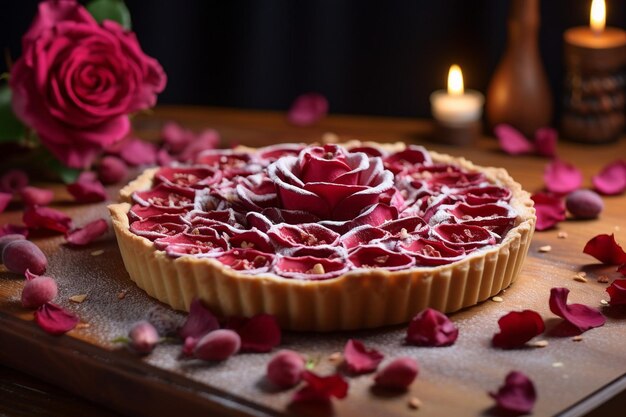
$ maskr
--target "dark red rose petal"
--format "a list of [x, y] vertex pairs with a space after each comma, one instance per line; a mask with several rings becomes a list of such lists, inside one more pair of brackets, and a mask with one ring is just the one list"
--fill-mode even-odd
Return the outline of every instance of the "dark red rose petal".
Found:
[[276, 244], [287, 247], [297, 247], [304, 246], [313, 247], [323, 245], [336, 245], [339, 241], [339, 234], [323, 226], [313, 223], [296, 226], [285, 224], [280, 224], [273, 227], [266, 233]]
[[144, 220], [154, 216], [157, 216], [165, 214], [182, 214], [187, 210], [183, 207], [174, 207], [170, 208], [150, 206], [143, 206], [138, 204], [134, 204], [130, 209], [129, 214], [133, 220]]
[[514, 224], [516, 216], [515, 212], [509, 207], [494, 203], [490, 203], [476, 206], [468, 205], [464, 203], [456, 203], [449, 211], [455, 218], [455, 222], [470, 225], [477, 225], [485, 228], [501, 236], [503, 236]]
[[542, 156], [551, 157], [556, 157], [556, 148], [558, 140], [558, 133], [556, 129], [547, 127], [538, 129], [535, 133], [535, 145], [537, 153]]
[[4, 211], [12, 199], [12, 194], [0, 192], [0, 213], [4, 212]]
[[382, 204], [377, 204], [367, 209], [351, 221], [349, 224], [350, 229], [364, 225], [368, 225], [376, 227], [381, 225], [386, 222], [394, 220], [398, 218], [398, 211], [395, 207]]
[[435, 237], [441, 240], [448, 246], [455, 248], [462, 248], [466, 250], [489, 245], [493, 245], [496, 241], [495, 236], [483, 227], [464, 224], [440, 224], [433, 228], [432, 232]]
[[37, 207], [29, 207], [24, 210], [23, 219], [24, 224], [30, 229], [45, 229], [62, 233], [68, 232], [72, 226], [72, 219], [63, 212], [51, 208], [35, 206]]
[[74, 314], [53, 303], [46, 303], [36, 310], [34, 315], [36, 323], [46, 332], [52, 335], [61, 335], [75, 328], [79, 321], [78, 317]]
[[275, 250], [270, 241], [268, 235], [255, 229], [251, 229], [240, 233], [233, 234], [230, 238], [229, 243], [232, 248], [253, 249], [261, 252], [273, 254]]
[[552, 288], [549, 301], [550, 309], [553, 313], [562, 318], [581, 332], [597, 327], [603, 326], [607, 320], [600, 311], [582, 304], [567, 304], [567, 300], [570, 290], [566, 288]]
[[626, 263], [626, 253], [620, 245], [615, 240], [614, 234], [609, 235], [607, 234], [601, 234], [596, 236], [587, 242], [583, 250], [583, 253], [593, 256], [601, 262], [610, 265], [618, 265]]
[[273, 162], [281, 157], [286, 156], [296, 156], [307, 146], [304, 144], [278, 144], [260, 148], [258, 149], [257, 154], [262, 163]]
[[200, 300], [196, 298], [191, 302], [188, 316], [179, 331], [180, 336], [184, 341], [188, 338], [197, 339], [210, 332], [219, 328], [219, 323], [216, 317], [209, 309], [204, 306]]
[[463, 258], [465, 252], [462, 248], [456, 249], [450, 248], [442, 242], [434, 240], [418, 239], [406, 244], [401, 244], [400, 247], [416, 258], [416, 266], [434, 266], [448, 264], [454, 262]]
[[537, 398], [535, 387], [533, 383], [527, 376], [520, 372], [516, 371], [512, 371], [506, 376], [504, 385], [500, 387], [497, 392], [490, 392], [489, 395], [496, 400], [497, 407], [503, 412], [519, 414], [526, 414], [531, 413]]
[[193, 206], [195, 195], [195, 191], [188, 189], [173, 186], [165, 184], [159, 184], [151, 190], [133, 193], [133, 198], [135, 202], [144, 206], [152, 206], [160, 208], [189, 207]]
[[534, 337], [540, 334], [546, 329], [542, 318], [536, 311], [530, 310], [524, 310], [522, 311], [512, 311], [499, 319], [498, 324], [501, 332], [494, 335], [492, 341], [493, 346], [505, 349], [517, 348], [522, 346]]
[[595, 189], [599, 192], [606, 195], [615, 195], [623, 193], [626, 189], [626, 161], [622, 160], [618, 160], [611, 163], [604, 167], [599, 174], [596, 175], [591, 179]]
[[331, 397], [342, 399], [346, 397], [348, 392], [348, 384], [340, 374], [336, 374], [324, 377], [317, 375], [311, 371], [305, 370], [302, 374], [302, 379], [308, 384], [296, 392], [291, 402], [319, 402], [324, 403], [330, 401]]
[[72, 195], [77, 202], [82, 203], [90, 203], [104, 201], [106, 198], [106, 191], [102, 183], [95, 178], [95, 174], [88, 172], [82, 172], [75, 183], [69, 184], [67, 187], [68, 192]]
[[72, 230], [66, 234], [66, 238], [67, 242], [73, 245], [78, 246], [86, 245], [104, 234], [108, 229], [108, 225], [105, 219], [99, 219], [87, 224], [81, 228]]
[[498, 139], [501, 148], [506, 154], [515, 155], [525, 154], [533, 152], [534, 148], [533, 144], [519, 131], [510, 125], [506, 124], [499, 124], [493, 128], [495, 135]]
[[20, 234], [27, 238], [28, 235], [28, 228], [23, 226], [10, 224], [4, 224], [0, 229], [0, 237], [13, 234]]
[[314, 124], [326, 116], [328, 109], [328, 101], [324, 96], [318, 93], [312, 92], [310, 93], [302, 94], [295, 99], [288, 112], [288, 121], [293, 124], [299, 126], [308, 126]]
[[457, 338], [459, 331], [457, 327], [451, 322], [447, 316], [440, 312], [431, 308], [427, 308], [415, 316], [410, 323], [407, 330], [406, 341], [410, 345], [439, 347], [453, 345]]
[[357, 268], [380, 268], [392, 271], [397, 270], [405, 269], [413, 266], [415, 262], [414, 258], [404, 253], [394, 252], [380, 246], [372, 245], [367, 246], [361, 246], [349, 255], [349, 261]]
[[0, 178], [0, 192], [10, 194], [14, 194], [20, 191], [29, 184], [29, 180], [28, 175], [23, 170], [13, 169], [15, 170], [10, 170], [3, 174]]
[[392, 236], [404, 238], [406, 234], [414, 235], [413, 234], [425, 237], [428, 233], [429, 228], [425, 221], [420, 216], [411, 216], [387, 222], [380, 226], [380, 229], [389, 232]]
[[555, 226], [560, 222], [565, 220], [566, 216], [566, 210], [564, 202], [561, 198], [544, 193], [533, 194], [531, 197], [535, 204], [536, 215], [537, 217], [536, 230], [540, 231], [547, 230]]
[[271, 351], [275, 347], [279, 345], [281, 340], [281, 331], [277, 321], [273, 315], [265, 314], [258, 314], [249, 319], [241, 318], [230, 318], [226, 323], [225, 328], [231, 329], [237, 332], [241, 338], [241, 351], [262, 353]]
[[544, 180], [546, 188], [549, 191], [558, 194], [566, 194], [575, 190], [581, 187], [583, 181], [583, 177], [581, 171], [572, 165], [559, 159], [555, 159], [546, 166], [544, 173]]
[[362, 341], [353, 339], [349, 339], [344, 349], [344, 359], [347, 370], [354, 374], [360, 374], [374, 372], [380, 363], [384, 359], [384, 355], [374, 349], [370, 349], [366, 348]]
[[341, 244], [348, 250], [356, 248], [360, 246], [369, 244], [373, 242], [384, 238], [390, 236], [390, 234], [380, 228], [367, 225], [363, 225], [355, 228], [343, 235], [340, 239]]
[[181, 233], [189, 227], [184, 223], [179, 215], [166, 214], [164, 215], [153, 216], [143, 220], [139, 220], [131, 223], [129, 228], [131, 232], [149, 239], [153, 240], [175, 235]]
[[616, 279], [606, 290], [610, 297], [609, 304], [612, 305], [626, 305], [626, 279]]
[[347, 266], [343, 259], [335, 260], [306, 256], [298, 257], [282, 256], [276, 261], [275, 268], [276, 273], [284, 277], [288, 278], [308, 280], [321, 280], [331, 278], [342, 274], [347, 271]]
[[252, 273], [259, 273], [268, 271], [272, 263], [274, 256], [267, 253], [265, 253], [252, 249], [232, 249], [231, 251], [225, 252], [218, 257], [216, 259], [223, 264], [237, 271]]
[[394, 153], [384, 158], [384, 163], [385, 167], [395, 173], [397, 173], [408, 167], [413, 167], [417, 165], [430, 165], [432, 162], [430, 155], [423, 147], [414, 145], [409, 145], [405, 150]]
[[[617, 272], [621, 273], [622, 275], [626, 275], [626, 263], [625, 263], [618, 267]], [[0, 231], [0, 236], [2, 236], [2, 234]]]
[[407, 357], [401, 357], [396, 359], [395, 359], [381, 370], [375, 377], [375, 383], [377, 387], [396, 390], [405, 390], [413, 383], [419, 372], [419, 365], [413, 358]]
[[[26, 186], [20, 191], [20, 195], [22, 200], [25, 205], [31, 206], [35, 205], [44, 206], [49, 204], [53, 201], [54, 197], [54, 191], [31, 186]], [[1, 197], [0, 197], [0, 212], [2, 211], [1, 206], [2, 208]]]
[[466, 202], [470, 205], [479, 205], [491, 203], [495, 203], [499, 201], [504, 201], [506, 202], [510, 200], [512, 194], [510, 190], [502, 187], [492, 186], [487, 186], [483, 187], [471, 187], [463, 190], [458, 194], [464, 196]]
[[155, 178], [156, 182], [163, 182], [170, 185], [185, 188], [202, 188], [218, 182], [221, 180], [221, 172], [208, 169], [209, 168], [195, 167], [164, 167], [158, 170], [155, 174]]

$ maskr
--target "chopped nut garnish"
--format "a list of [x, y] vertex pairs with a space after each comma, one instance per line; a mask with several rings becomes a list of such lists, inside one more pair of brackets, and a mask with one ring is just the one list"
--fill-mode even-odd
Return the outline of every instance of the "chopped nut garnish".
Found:
[[408, 403], [409, 407], [416, 410], [422, 407], [423, 403], [422, 402], [419, 398], [415, 397], [411, 397]]
[[609, 277], [606, 275], [600, 275], [597, 280], [598, 283], [608, 283], [609, 281]]
[[96, 250], [91, 252], [91, 256], [99, 256], [103, 254], [104, 254], [104, 250]]
[[399, 235], [400, 239], [406, 239], [410, 238], [410, 236], [406, 228], [402, 228]]
[[577, 335], [572, 338], [572, 341], [577, 342], [579, 342], [583, 340], [583, 337], [581, 335]]
[[584, 283], [588, 282], [587, 278], [585, 278], [585, 276], [578, 274], [573, 277], [574, 280], [579, 282]]
[[242, 247], [240, 248], [246, 249], [250, 248], [254, 248], [254, 243], [250, 243], [246, 241], [242, 241], [240, 246]]
[[76, 326], [75, 328], [78, 329], [89, 328], [90, 326], [90, 324], [89, 323], [79, 322]]
[[117, 294], [117, 298], [121, 300], [122, 299], [124, 299], [128, 292], [128, 289], [127, 291], [126, 289], [121, 291]]
[[82, 303], [87, 298], [87, 294], [80, 294], [78, 295], [74, 295], [70, 297], [69, 296], [69, 300], [75, 303]]
[[308, 271], [307, 272], [307, 273], [312, 274], [324, 274], [325, 272], [325, 270], [322, 264], [318, 263], [316, 263], [313, 267], [313, 268]]
[[502, 302], [505, 300], [501, 297], [499, 296], [495, 296], [491, 298], [492, 301], [496, 302], [500, 303], [498, 302]]
[[558, 233], [557, 236], [560, 239], [564, 239], [568, 237], [568, 233], [563, 231], [562, 231]]
[[541, 253], [546, 253], [551, 251], [552, 249], [553, 248], [549, 245], [545, 245], [538, 248], [538, 251]]
[[330, 355], [329, 354], [328, 360], [332, 362], [338, 362], [342, 360], [342, 353], [340, 352], [335, 352]]
[[556, 367], [563, 367], [564, 364], [561, 362], [555, 362], [551, 364], [553, 365], [551, 366]]
[[530, 346], [539, 348], [543, 348], [548, 346], [548, 344], [549, 344], [547, 340], [541, 340], [537, 341], [530, 343]]
[[607, 300], [603, 299], [601, 299], [600, 302], [601, 305], [605, 305], [603, 306], [609, 305], [609, 302]]
[[375, 260], [373, 261], [379, 264], [383, 264], [386, 263], [389, 257], [388, 255], [383, 255], [381, 256], [376, 257], [372, 260]]

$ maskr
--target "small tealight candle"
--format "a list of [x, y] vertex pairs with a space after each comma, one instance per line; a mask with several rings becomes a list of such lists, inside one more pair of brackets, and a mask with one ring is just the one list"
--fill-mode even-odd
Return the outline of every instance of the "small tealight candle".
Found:
[[449, 70], [447, 90], [438, 90], [432, 93], [430, 99], [432, 112], [440, 128], [439, 134], [442, 136], [439, 139], [449, 143], [458, 144], [464, 144], [469, 142], [480, 132], [480, 125], [479, 121], [482, 115], [484, 101], [484, 97], [480, 92], [473, 90], [465, 90], [462, 73], [459, 65], [452, 65]]

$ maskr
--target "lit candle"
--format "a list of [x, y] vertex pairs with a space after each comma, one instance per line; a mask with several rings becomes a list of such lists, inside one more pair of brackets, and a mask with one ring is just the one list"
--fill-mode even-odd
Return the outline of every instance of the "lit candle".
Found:
[[482, 114], [482, 110], [484, 101], [484, 97], [480, 92], [472, 90], [465, 91], [462, 72], [458, 65], [452, 65], [449, 70], [448, 79], [447, 91], [442, 90], [438, 90], [432, 93], [430, 97], [432, 112], [435, 119], [442, 124], [452, 126], [462, 126], [479, 120]]

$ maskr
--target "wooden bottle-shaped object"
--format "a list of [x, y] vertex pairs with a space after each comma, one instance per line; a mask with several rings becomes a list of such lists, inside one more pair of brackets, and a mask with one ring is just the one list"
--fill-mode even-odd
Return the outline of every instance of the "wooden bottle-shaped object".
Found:
[[527, 136], [532, 137], [537, 129], [549, 125], [552, 119], [553, 109], [552, 95], [545, 71], [541, 60], [538, 43], [538, 36], [540, 20], [539, 13], [539, 0], [511, 0], [508, 23], [508, 36], [506, 50], [492, 78], [487, 92], [486, 111], [488, 122], [491, 128], [499, 123], [507, 123], [518, 129]]

